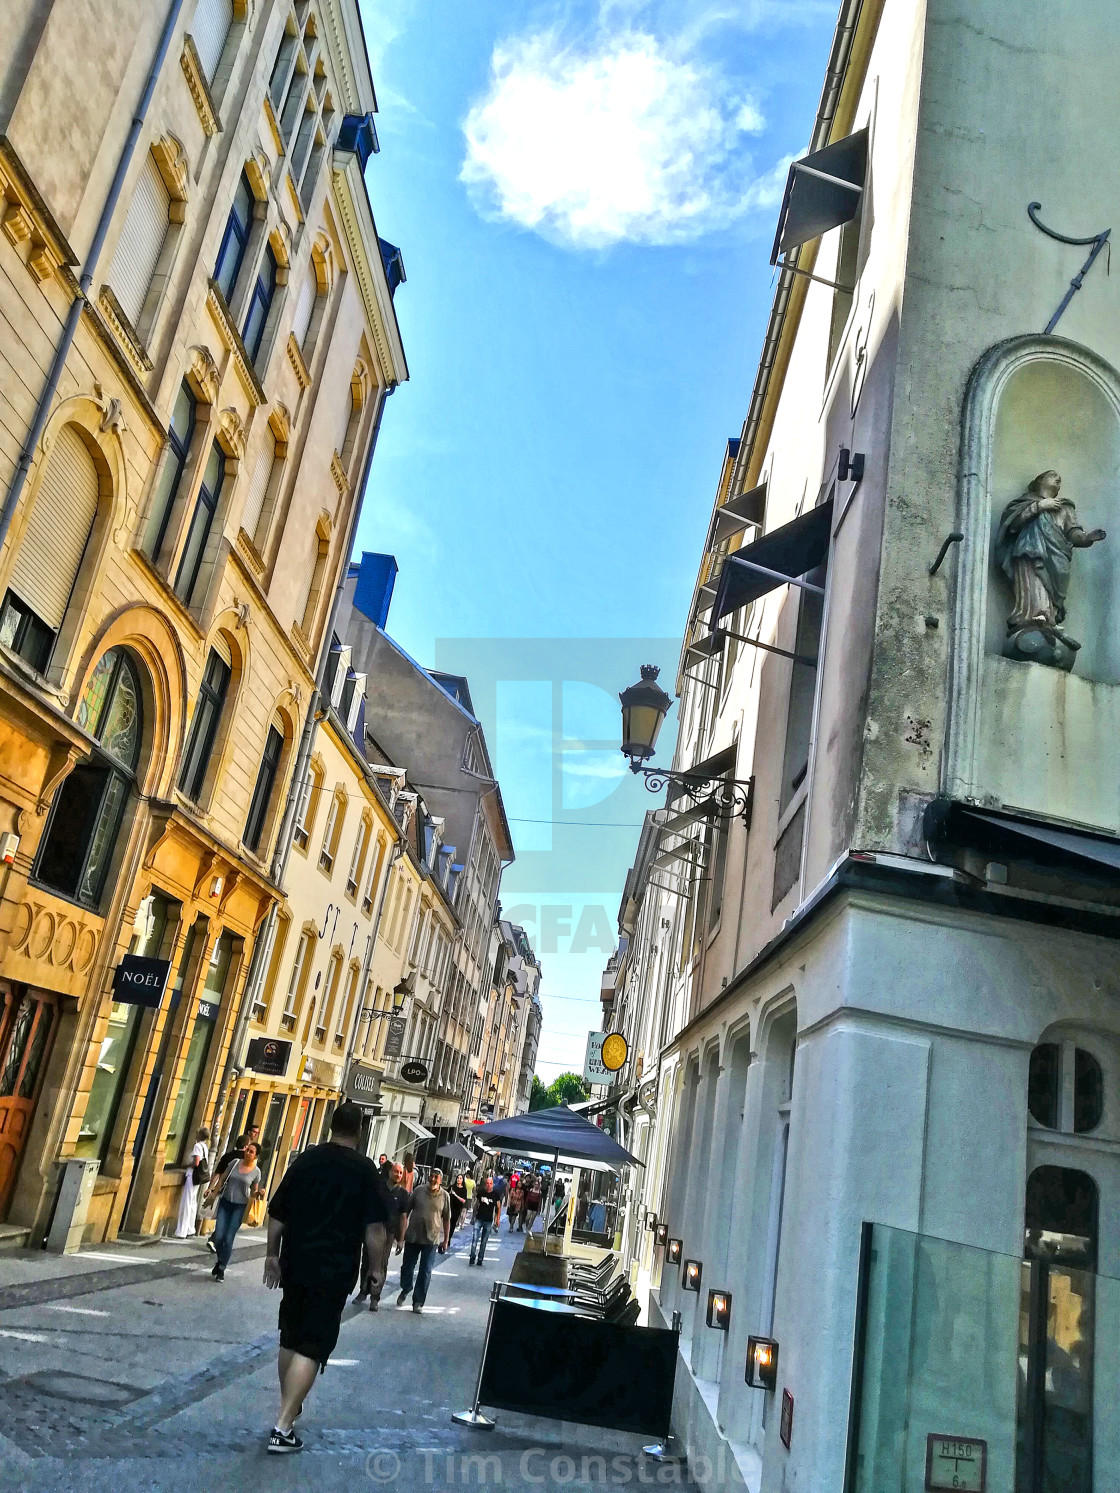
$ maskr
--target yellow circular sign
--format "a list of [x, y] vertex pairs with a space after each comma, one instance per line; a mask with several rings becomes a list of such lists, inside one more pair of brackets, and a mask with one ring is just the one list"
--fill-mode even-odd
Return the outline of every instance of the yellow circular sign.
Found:
[[625, 1064], [628, 1054], [628, 1047], [625, 1039], [620, 1033], [614, 1032], [607, 1035], [602, 1045], [601, 1060], [604, 1067], [611, 1072], [616, 1072]]

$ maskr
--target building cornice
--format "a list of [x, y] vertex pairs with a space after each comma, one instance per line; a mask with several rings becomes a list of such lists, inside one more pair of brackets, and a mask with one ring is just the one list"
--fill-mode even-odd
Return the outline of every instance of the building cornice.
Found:
[[382, 261], [378, 236], [365, 187], [360, 160], [356, 153], [335, 149], [332, 160], [332, 181], [336, 206], [353, 263], [378, 361], [381, 386], [388, 387], [407, 380], [409, 375], [392, 296]]
[[346, 114], [364, 114], [377, 111], [377, 103], [367, 50], [356, 0], [320, 0], [320, 10], [326, 43]]

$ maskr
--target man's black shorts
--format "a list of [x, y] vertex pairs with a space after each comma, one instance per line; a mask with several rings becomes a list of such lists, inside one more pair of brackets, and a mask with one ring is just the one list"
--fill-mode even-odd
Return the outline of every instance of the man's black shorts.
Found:
[[350, 1293], [288, 1283], [284, 1286], [279, 1311], [280, 1346], [322, 1364], [327, 1362], [337, 1343], [343, 1309]]

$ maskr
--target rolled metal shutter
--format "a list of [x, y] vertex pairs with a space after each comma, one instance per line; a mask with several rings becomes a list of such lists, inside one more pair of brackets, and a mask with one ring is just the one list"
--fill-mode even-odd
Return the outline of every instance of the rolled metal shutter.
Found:
[[212, 83], [223, 52], [226, 39], [233, 20], [233, 0], [199, 0], [190, 28], [190, 32], [207, 81]]
[[252, 538], [255, 534], [262, 510], [276, 454], [276, 440], [271, 430], [267, 430], [262, 448], [253, 469], [240, 527]]
[[298, 346], [302, 349], [307, 336], [318, 290], [318, 284], [314, 266], [310, 265], [306, 271], [300, 286], [299, 293], [294, 313], [292, 331]]
[[296, 603], [294, 621], [297, 626], [302, 627], [319, 558], [318, 543], [316, 540], [315, 548], [297, 582]]
[[169, 225], [170, 195], [150, 152], [136, 183], [128, 212], [107, 277], [120, 305], [134, 328], [138, 327], [144, 304]]
[[84, 443], [72, 426], [63, 426], [50, 453], [14, 563], [9, 586], [51, 629], [59, 630], [74, 585], [100, 500], [97, 469]]

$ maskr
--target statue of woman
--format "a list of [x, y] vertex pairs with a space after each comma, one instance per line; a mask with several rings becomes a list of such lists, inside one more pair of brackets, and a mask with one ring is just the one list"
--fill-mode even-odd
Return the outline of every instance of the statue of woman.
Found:
[[1072, 500], [1060, 496], [1061, 476], [1051, 469], [1035, 477], [1024, 494], [1005, 505], [995, 540], [996, 559], [1014, 587], [1014, 604], [1006, 622], [1009, 634], [1031, 627], [1041, 628], [1075, 650], [1081, 645], [1058, 629], [1066, 615], [1065, 604], [1074, 549], [1088, 548], [1106, 538], [1105, 529], [1083, 530]]

